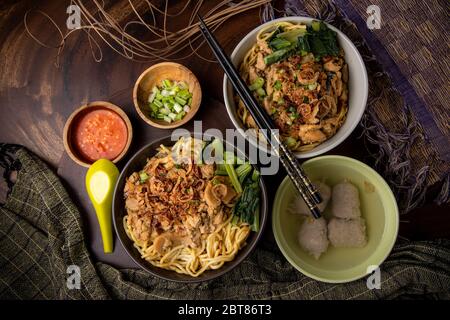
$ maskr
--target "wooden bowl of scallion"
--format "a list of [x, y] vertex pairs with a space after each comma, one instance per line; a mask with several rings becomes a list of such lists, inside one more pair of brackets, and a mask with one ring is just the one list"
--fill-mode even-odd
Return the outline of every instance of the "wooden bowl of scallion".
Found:
[[164, 62], [152, 66], [143, 72], [137, 80], [134, 87], [133, 94], [133, 99], [136, 110], [142, 119], [147, 123], [152, 126], [163, 129], [172, 129], [180, 126], [191, 120], [200, 107], [202, 95], [201, 88], [198, 80], [194, 74], [187, 68], [181, 64], [170, 62]]

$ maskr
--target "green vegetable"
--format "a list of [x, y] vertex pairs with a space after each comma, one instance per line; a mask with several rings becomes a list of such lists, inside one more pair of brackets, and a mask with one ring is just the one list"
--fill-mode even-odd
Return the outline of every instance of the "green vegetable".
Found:
[[185, 111], [181, 111], [181, 112], [177, 114], [175, 120], [177, 120], [177, 121], [182, 119], [185, 115], [186, 113]]
[[183, 99], [185, 99], [185, 100], [190, 98], [191, 96], [191, 95], [187, 89], [184, 89], [180, 91], [177, 94], [177, 96]]
[[231, 222], [232, 224], [236, 225], [239, 221], [240, 219], [238, 215], [234, 214], [232, 219]]
[[170, 109], [165, 107], [159, 110], [160, 115], [161, 114], [164, 115], [168, 115], [170, 113]]
[[182, 81], [177, 81], [173, 82], [168, 79], [164, 79], [161, 83], [160, 89], [158, 86], [153, 87], [152, 91], [149, 96], [149, 100], [150, 116], [157, 119], [161, 119], [169, 123], [173, 121], [177, 121], [182, 119], [190, 109], [188, 105], [192, 100], [192, 95], [188, 90], [187, 84]]
[[150, 103], [150, 106], [152, 113], [156, 114], [158, 112], [159, 108], [156, 104], [152, 103]]
[[320, 29], [320, 24], [322, 24], [318, 21], [314, 20], [313, 22], [312, 20], [311, 26], [314, 31], [318, 32]]
[[260, 197], [259, 176], [259, 172], [256, 170], [254, 170], [251, 178], [249, 177], [245, 179], [244, 184], [244, 188], [241, 196], [233, 208], [233, 214], [232, 223], [236, 224], [240, 221], [244, 222], [249, 224], [252, 231], [258, 231], [260, 227], [259, 220], [259, 207]]
[[224, 164], [226, 171], [228, 175], [233, 186], [237, 193], [242, 193], [242, 187], [240, 183], [237, 175], [234, 168], [234, 165], [230, 164]]
[[273, 50], [277, 50], [289, 47], [293, 46], [291, 45], [293, 44], [289, 41], [288, 40], [276, 37], [276, 38], [271, 41], [270, 41], [269, 45]]
[[277, 26], [277, 27], [272, 34], [267, 40], [267, 43], [270, 43], [270, 41], [274, 40], [278, 34], [282, 33], [284, 30], [285, 29], [281, 26]]
[[178, 87], [182, 90], [186, 90], [188, 89], [188, 85], [183, 81], [179, 81], [181, 82], [178, 82]]
[[164, 79], [162, 83], [163, 83], [163, 87], [167, 89], [171, 89], [172, 88], [172, 84], [170, 80], [168, 79]]
[[245, 163], [236, 168], [236, 172], [238, 176], [239, 182], [242, 184], [247, 176], [249, 175], [252, 169], [252, 167], [249, 163]]
[[324, 44], [320, 38], [320, 37], [315, 36], [317, 37], [311, 37], [310, 43], [311, 49], [315, 57], [315, 59], [319, 59], [322, 57], [327, 55], [327, 50]]
[[176, 103], [173, 105], [173, 109], [178, 113], [180, 113], [183, 109], [180, 104]]
[[274, 84], [274, 89], [279, 90], [282, 88], [282, 84], [280, 80], [276, 80]]
[[175, 101], [179, 103], [179, 104], [183, 106], [187, 104], [187, 100], [184, 99], [178, 96], [176, 96], [175, 99]]
[[309, 52], [311, 52], [309, 41], [310, 36], [309, 35], [305, 35], [298, 38], [298, 42], [297, 47], [303, 57], [305, 55]]
[[262, 88], [257, 89], [256, 91], [258, 95], [258, 96], [262, 97], [266, 96], [266, 93], [264, 89]]
[[249, 87], [250, 90], [253, 91], [260, 89], [264, 84], [264, 79], [262, 77], [258, 77]]
[[314, 21], [308, 29], [308, 33], [309, 35], [307, 39], [309, 43], [311, 50], [315, 57], [315, 58], [320, 60], [322, 57], [330, 55], [333, 56], [337, 56], [339, 53], [339, 47], [337, 41], [337, 37], [336, 32], [330, 29], [322, 22]]
[[[222, 162], [224, 159], [223, 148], [223, 144], [221, 140], [217, 138], [213, 138], [215, 139], [211, 142], [211, 147], [214, 152], [214, 157], [220, 162]], [[222, 166], [223, 168], [224, 171], [225, 169], [221, 164], [218, 164], [218, 168], [220, 166]]]
[[300, 115], [296, 112], [294, 112], [289, 115], [289, 116], [291, 120], [296, 120], [299, 116]]
[[145, 183], [148, 179], [149, 177], [147, 173], [143, 171], [141, 171], [139, 175], [140, 179], [140, 183]]
[[155, 99], [153, 102], [153, 104], [157, 106], [159, 108], [163, 107], [163, 103], [160, 101]]
[[226, 151], [225, 153], [224, 151], [224, 162], [228, 164], [239, 165], [246, 163], [245, 162], [245, 161], [240, 158], [236, 156], [235, 156], [233, 152]]
[[339, 53], [339, 49], [336, 32], [330, 29], [322, 21], [313, 21], [310, 26], [300, 29], [295, 29], [283, 32], [281, 28], [276, 30], [267, 40], [269, 47], [273, 50], [272, 54], [267, 55], [264, 59], [265, 64], [269, 65], [284, 59], [295, 53], [305, 56], [307, 53], [312, 52], [317, 61], [326, 56], [337, 56]]
[[226, 173], [229, 177], [232, 184], [237, 193], [242, 193], [242, 187], [239, 181], [239, 179], [234, 167], [234, 164], [240, 161], [232, 152], [223, 152], [223, 145], [219, 139], [214, 139], [211, 146], [214, 151], [215, 156], [220, 157], [220, 154], [223, 154], [225, 164], [218, 164], [216, 170], [216, 174], [223, 174], [223, 168], [225, 169]]
[[287, 137], [284, 142], [287, 146], [287, 147], [291, 148], [295, 146], [297, 144], [297, 140], [291, 137]]
[[168, 115], [168, 117], [172, 119], [172, 120], [176, 120], [175, 119], [177, 115], [174, 113], [170, 112]]
[[301, 36], [307, 33], [307, 29], [306, 26], [303, 28], [299, 28], [291, 30], [281, 33], [277, 34], [276, 38], [280, 38], [288, 41], [292, 44], [295, 44], [299, 36]]
[[252, 180], [255, 182], [259, 180], [260, 175], [259, 171], [255, 169], [253, 172], [252, 176]]
[[215, 171], [215, 175], [223, 176], [227, 176], [228, 174], [224, 166], [223, 169], [216, 169]]
[[288, 54], [290, 50], [286, 48], [284, 49], [282, 49], [275, 51], [272, 53], [264, 57], [264, 61], [267, 66], [279, 61], [285, 58], [287, 54]]
[[258, 232], [260, 228], [259, 217], [260, 212], [259, 207], [259, 199], [258, 202], [256, 206], [256, 210], [255, 208], [254, 213], [253, 224], [251, 226], [251, 230], [255, 232]]
[[310, 84], [309, 83], [308, 88], [310, 90], [315, 90], [317, 86], [317, 82], [314, 83]]
[[232, 164], [232, 165], [236, 164], [237, 157], [235, 157], [233, 153], [228, 151], [225, 151], [223, 155], [223, 159], [225, 164]]
[[303, 103], [309, 103], [309, 98], [306, 96], [304, 96], [303, 99]]

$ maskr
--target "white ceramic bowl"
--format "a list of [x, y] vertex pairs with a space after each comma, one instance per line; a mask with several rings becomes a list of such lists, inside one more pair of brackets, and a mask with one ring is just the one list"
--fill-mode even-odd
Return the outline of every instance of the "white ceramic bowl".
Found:
[[[349, 106], [346, 120], [336, 134], [321, 144], [311, 150], [304, 152], [296, 152], [297, 158], [308, 158], [322, 154], [336, 147], [348, 137], [358, 124], [365, 110], [368, 94], [368, 81], [367, 72], [362, 58], [357, 49], [347, 36], [333, 26], [327, 24], [328, 27], [336, 32], [339, 44], [343, 49], [345, 53], [345, 59], [349, 68]], [[240, 41], [231, 54], [231, 60], [237, 68], [248, 51], [256, 41], [256, 35], [261, 29], [278, 22], [284, 21], [310, 24], [314, 19], [306, 17], [287, 17], [274, 20], [261, 25], [250, 32]], [[233, 96], [233, 88], [226, 76], [224, 76], [223, 87], [224, 101], [229, 115], [235, 127], [245, 130], [245, 128], [237, 115], [235, 102]], [[247, 134], [245, 136], [253, 146], [257, 146], [264, 151], [268, 151], [268, 148], [261, 141], [258, 145], [255, 135]]]

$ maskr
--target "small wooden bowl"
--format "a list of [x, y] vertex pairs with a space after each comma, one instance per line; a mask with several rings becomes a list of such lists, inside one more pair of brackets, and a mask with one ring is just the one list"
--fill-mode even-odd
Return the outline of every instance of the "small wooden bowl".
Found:
[[127, 140], [125, 146], [119, 155], [111, 161], [115, 163], [122, 159], [128, 150], [130, 146], [133, 134], [131, 122], [125, 112], [119, 107], [111, 103], [103, 101], [95, 101], [84, 105], [77, 109], [70, 115], [65, 124], [63, 131], [63, 142], [65, 150], [73, 161], [82, 166], [88, 167], [94, 162], [87, 161], [79, 152], [73, 144], [73, 133], [72, 131], [73, 127], [81, 116], [94, 110], [103, 109], [111, 110], [120, 116], [125, 123], [127, 128]]
[[[198, 80], [194, 74], [187, 68], [181, 64], [170, 62], [164, 62], [152, 66], [144, 71], [136, 81], [133, 92], [133, 100], [136, 110], [142, 119], [147, 123], [152, 126], [163, 129], [172, 129], [183, 125], [192, 119], [200, 107], [202, 96], [201, 88]], [[150, 116], [150, 108], [148, 102], [148, 98], [154, 86], [160, 86], [164, 79], [168, 79], [172, 81], [183, 81], [189, 86], [189, 90], [192, 94], [192, 101], [189, 112], [185, 115], [183, 119], [169, 123], [159, 119], [155, 119]]]

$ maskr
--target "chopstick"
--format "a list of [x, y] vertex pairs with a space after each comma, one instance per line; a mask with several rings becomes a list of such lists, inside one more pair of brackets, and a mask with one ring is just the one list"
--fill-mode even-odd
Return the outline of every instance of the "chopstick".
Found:
[[[316, 218], [320, 218], [321, 214], [317, 206], [322, 200], [320, 195], [302, 169], [294, 155], [281, 140], [279, 136], [272, 133], [275, 126], [272, 120], [267, 113], [260, 108], [254, 97], [228, 57], [220, 46], [215, 38], [209, 30], [200, 15], [197, 15], [200, 22], [199, 27], [206, 41], [211, 48], [215, 56], [224, 70], [230, 81], [260, 129], [266, 129], [261, 131], [270, 144], [272, 148], [279, 157], [280, 161], [285, 168], [294, 185], [304, 200], [312, 214]], [[276, 147], [276, 143], [280, 147], [280, 151]]]

